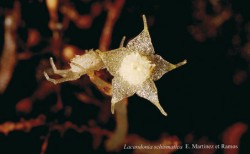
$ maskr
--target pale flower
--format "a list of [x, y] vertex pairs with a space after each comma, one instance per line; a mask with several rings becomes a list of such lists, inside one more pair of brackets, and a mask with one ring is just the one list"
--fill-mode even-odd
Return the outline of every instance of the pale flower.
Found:
[[83, 71], [87, 72], [91, 71], [98, 70], [103, 67], [103, 65], [102, 61], [96, 51], [90, 50], [91, 51], [87, 51], [84, 55], [76, 55], [72, 60], [71, 58], [70, 64], [71, 70], [76, 73], [81, 73]]
[[145, 16], [143, 15], [144, 28], [142, 32], [128, 43], [126, 47], [121, 46], [117, 49], [105, 52], [99, 52], [99, 56], [100, 56], [104, 64], [107, 69], [114, 77], [112, 81], [113, 92], [111, 103], [112, 103], [111, 108], [112, 113], [114, 113], [114, 107], [116, 103], [122, 100], [127, 97], [134, 95], [136, 93], [137, 95], [146, 99], [153, 103], [161, 112], [165, 117], [167, 114], [161, 106], [158, 99], [157, 89], [153, 81], [161, 78], [165, 73], [185, 64], [186, 64], [186, 60], [175, 65], [170, 63], [165, 60], [160, 56], [155, 54], [154, 50], [148, 30]]
[[75, 80], [88, 73], [91, 73], [96, 70], [103, 68], [103, 63], [97, 52], [90, 50], [91, 51], [86, 51], [86, 53], [82, 55], [77, 55], [72, 59], [71, 60], [69, 64], [71, 68], [69, 69], [62, 70], [58, 70], [55, 65], [52, 58], [50, 58], [50, 62], [53, 70], [53, 73], [59, 75], [63, 77], [59, 79], [51, 79], [45, 71], [44, 74], [47, 80], [54, 83], [55, 84], [61, 83], [63, 82]]

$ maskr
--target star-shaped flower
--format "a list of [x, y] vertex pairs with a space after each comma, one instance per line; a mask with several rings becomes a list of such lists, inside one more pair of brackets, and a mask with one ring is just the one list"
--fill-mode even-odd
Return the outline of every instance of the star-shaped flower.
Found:
[[117, 49], [106, 52], [98, 52], [104, 64], [108, 70], [114, 77], [112, 83], [113, 93], [111, 103], [112, 103], [111, 108], [112, 113], [114, 113], [114, 107], [116, 103], [122, 100], [127, 97], [134, 95], [135, 93], [141, 97], [145, 98], [151, 102], [160, 110], [162, 114], [166, 116], [167, 114], [161, 106], [158, 99], [158, 95], [156, 87], [153, 81], [160, 79], [164, 74], [182, 65], [186, 64], [186, 60], [175, 65], [168, 62], [158, 55], [156, 55], [154, 50], [148, 30], [146, 19], [145, 15], [143, 15], [144, 28], [142, 32], [128, 43], [126, 47], [121, 47]]

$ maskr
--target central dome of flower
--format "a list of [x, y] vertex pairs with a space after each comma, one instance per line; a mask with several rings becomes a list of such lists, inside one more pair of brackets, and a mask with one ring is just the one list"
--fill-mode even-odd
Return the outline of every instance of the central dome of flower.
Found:
[[121, 63], [121, 65], [119, 71], [120, 76], [126, 81], [130, 84], [134, 85], [138, 85], [142, 84], [145, 80], [149, 78], [151, 74], [151, 72], [154, 66], [147, 58], [146, 56], [143, 56], [136, 52], [137, 53], [132, 53], [124, 57], [124, 58]]

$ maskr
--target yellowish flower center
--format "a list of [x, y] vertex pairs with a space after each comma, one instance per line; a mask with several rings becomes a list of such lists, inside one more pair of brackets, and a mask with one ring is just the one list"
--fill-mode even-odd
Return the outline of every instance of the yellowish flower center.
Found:
[[125, 56], [121, 63], [121, 65], [119, 69], [119, 73], [122, 78], [130, 84], [134, 85], [138, 85], [143, 83], [144, 81], [150, 77], [152, 68], [154, 67], [154, 64], [151, 64], [147, 57], [143, 56], [142, 56], [138, 53], [132, 53], [126, 56]]

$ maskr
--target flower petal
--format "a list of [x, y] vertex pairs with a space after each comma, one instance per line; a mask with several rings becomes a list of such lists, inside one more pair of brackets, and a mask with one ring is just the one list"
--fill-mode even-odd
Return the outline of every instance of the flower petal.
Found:
[[101, 58], [108, 71], [114, 76], [118, 75], [118, 72], [117, 72], [119, 69], [121, 62], [126, 55], [130, 53], [131, 53], [131, 51], [126, 49], [127, 48], [121, 47], [123, 48], [120, 48], [113, 50], [105, 52], [103, 52], [99, 51], [99, 55]]
[[156, 66], [153, 71], [152, 76], [153, 77], [151, 77], [154, 81], [159, 79], [166, 73], [183, 65], [186, 64], [186, 60], [184, 60], [184, 61], [177, 64], [173, 64], [165, 60], [160, 56], [158, 55], [153, 55], [155, 56], [151, 56], [150, 58]]
[[167, 116], [167, 114], [161, 106], [158, 99], [158, 95], [156, 87], [153, 81], [152, 80], [148, 80], [144, 82], [140, 88], [141, 89], [136, 92], [137, 95], [146, 99], [153, 103], [160, 111], [163, 115]]
[[149, 35], [147, 24], [146, 18], [143, 14], [143, 19], [144, 27], [143, 31], [137, 36], [133, 39], [129, 41], [126, 47], [127, 48], [133, 51], [136, 51], [146, 55], [153, 54], [155, 53], [154, 48], [152, 44], [151, 38], [150, 37], [150, 33]]
[[96, 52], [92, 50], [88, 50], [90, 51], [86, 51], [86, 53], [82, 55], [77, 55], [72, 59], [71, 59], [70, 63], [71, 69], [73, 72], [80, 73], [84, 71], [86, 72], [90, 72], [101, 69], [104, 65], [101, 58], [100, 57], [97, 52]]
[[114, 113], [114, 106], [115, 104], [123, 99], [133, 95], [136, 91], [137, 88], [136, 87], [129, 84], [125, 81], [121, 78], [123, 77], [115, 76], [112, 80], [112, 93], [113, 93], [111, 101], [112, 104], [111, 109], [112, 113]]

